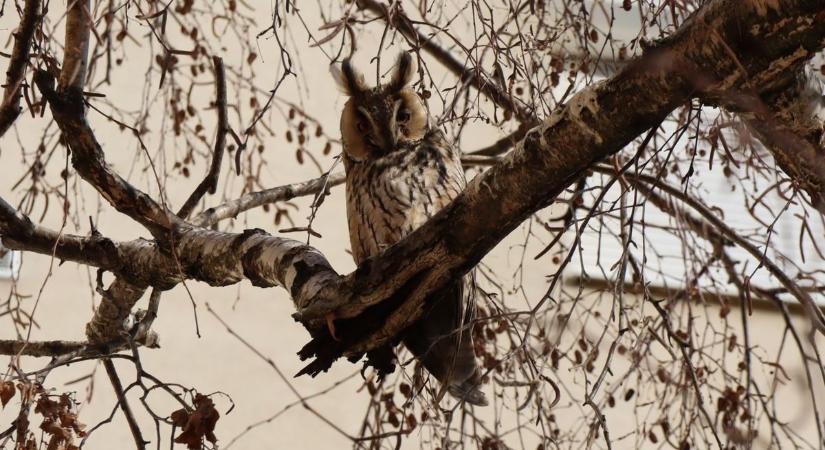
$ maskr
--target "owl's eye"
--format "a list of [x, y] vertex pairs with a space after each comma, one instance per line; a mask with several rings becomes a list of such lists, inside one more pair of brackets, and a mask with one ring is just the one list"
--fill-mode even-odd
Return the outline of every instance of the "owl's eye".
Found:
[[358, 121], [357, 124], [358, 131], [365, 132], [368, 130], [368, 125], [363, 121]]
[[410, 117], [410, 113], [408, 109], [404, 108], [400, 108], [397, 113], [396, 120], [398, 122], [404, 122], [408, 121]]

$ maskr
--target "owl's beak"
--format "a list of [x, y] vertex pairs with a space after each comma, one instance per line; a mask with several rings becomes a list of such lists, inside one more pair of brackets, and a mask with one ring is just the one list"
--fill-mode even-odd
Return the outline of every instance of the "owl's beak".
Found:
[[398, 140], [398, 135], [397, 131], [394, 126], [390, 126], [383, 130], [381, 134], [381, 147], [385, 154], [392, 152], [396, 148]]

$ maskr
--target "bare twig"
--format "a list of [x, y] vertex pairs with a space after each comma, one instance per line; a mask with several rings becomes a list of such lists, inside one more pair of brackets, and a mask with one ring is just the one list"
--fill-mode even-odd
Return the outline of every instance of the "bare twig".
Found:
[[191, 222], [196, 225], [206, 227], [225, 219], [234, 217], [242, 212], [268, 204], [290, 200], [294, 198], [318, 193], [324, 186], [330, 188], [344, 183], [345, 177], [343, 173], [337, 173], [321, 177], [305, 182], [281, 186], [247, 194], [217, 206], [209, 208], [192, 218]]
[[401, 3], [393, 2], [389, 7], [393, 10], [388, 12], [388, 7], [374, 0], [358, 0], [358, 4], [376, 14], [391, 25], [399, 30], [414, 48], [421, 48], [431, 55], [453, 74], [473, 86], [493, 101], [500, 107], [513, 112], [518, 120], [531, 126], [538, 122], [535, 114], [517, 99], [502, 90], [496, 82], [480, 67], [469, 66], [457, 58], [430, 38], [415, 29], [411, 21], [400, 8]]
[[147, 442], [143, 438], [141, 431], [126, 397], [123, 386], [111, 359], [103, 358], [103, 364], [116, 395], [120, 407], [126, 419], [138, 450], [145, 450]]
[[225, 71], [222, 59], [215, 55], [213, 62], [216, 80], [216, 101], [215, 103], [218, 114], [217, 131], [211, 164], [208, 172], [203, 180], [199, 184], [180, 209], [177, 214], [181, 218], [186, 219], [203, 196], [208, 191], [211, 195], [216, 192], [224, 151], [225, 153], [226, 134], [228, 129], [227, 106], [226, 77]]

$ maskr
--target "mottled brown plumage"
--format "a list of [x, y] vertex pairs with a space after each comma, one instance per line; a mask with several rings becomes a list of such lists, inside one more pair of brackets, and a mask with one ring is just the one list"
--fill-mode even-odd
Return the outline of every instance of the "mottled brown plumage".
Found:
[[[430, 127], [427, 109], [420, 97], [408, 86], [415, 72], [415, 67], [410, 56], [405, 53], [400, 57], [389, 83], [373, 88], [367, 87], [362, 76], [346, 60], [335, 76], [349, 98], [341, 117], [341, 130], [345, 153], [347, 209], [353, 257], [358, 264], [384, 250], [420, 226], [457, 196], [466, 185], [459, 153], [445, 138], [440, 130]], [[474, 277], [470, 274], [447, 286], [427, 300], [423, 317], [404, 332], [403, 341], [428, 371], [447, 387], [451, 394], [470, 403], [484, 405], [487, 399], [479, 389], [480, 375], [474, 352], [470, 325], [474, 312]]]

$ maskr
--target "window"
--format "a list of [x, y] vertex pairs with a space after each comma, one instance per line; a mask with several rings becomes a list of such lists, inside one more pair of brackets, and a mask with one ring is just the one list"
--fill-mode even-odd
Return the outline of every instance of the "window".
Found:
[[[769, 238], [772, 248], [767, 251], [768, 258], [792, 277], [801, 270], [810, 275], [798, 281], [803, 286], [825, 286], [825, 246], [817, 237], [825, 235], [825, 222], [809, 208], [807, 218], [799, 198], [790, 204], [777, 195], [771, 195], [769, 181], [759, 178], [746, 178], [733, 167], [733, 173], [724, 174], [718, 160], [712, 169], [697, 157], [692, 183], [698, 185], [708, 208], [715, 212], [727, 225], [762, 249], [761, 243]], [[673, 218], [648, 202], [640, 194], [634, 219], [637, 225], [634, 229], [629, 251], [645, 268], [652, 286], [681, 290], [687, 286], [685, 282], [697, 276], [715, 281], [702, 285], [713, 286], [721, 295], [735, 295], [736, 291], [719, 264], [714, 264], [701, 276], [702, 262], [709, 260], [713, 250], [707, 242], [695, 236], [677, 234]], [[581, 237], [580, 255], [571, 262], [567, 273], [575, 280], [585, 275], [592, 281], [611, 281], [616, 279], [619, 268], [617, 264], [624, 250], [618, 213], [606, 213], [591, 220]], [[748, 253], [735, 245], [726, 249], [737, 263], [737, 269], [749, 277], [754, 286], [771, 289], [780, 287], [779, 283]], [[590, 186], [604, 185], [610, 177], [595, 174], [587, 181]], [[612, 204], [619, 196], [619, 189], [614, 185], [605, 198], [605, 204]], [[811, 295], [817, 303], [825, 308], [825, 295]], [[696, 218], [700, 216], [678, 202], [674, 202]], [[754, 205], [754, 197], [767, 191], [758, 205]], [[626, 283], [631, 281], [632, 273], [629, 267], [624, 276]], [[781, 299], [796, 303], [789, 294], [780, 294]], [[771, 222], [773, 226], [769, 237], [767, 230]], [[627, 195], [628, 204], [635, 197]], [[773, 222], [774, 215], [780, 216]]]
[[19, 252], [7, 249], [1, 246], [0, 247], [0, 280], [7, 280], [16, 278], [18, 274], [20, 263], [20, 257]]

